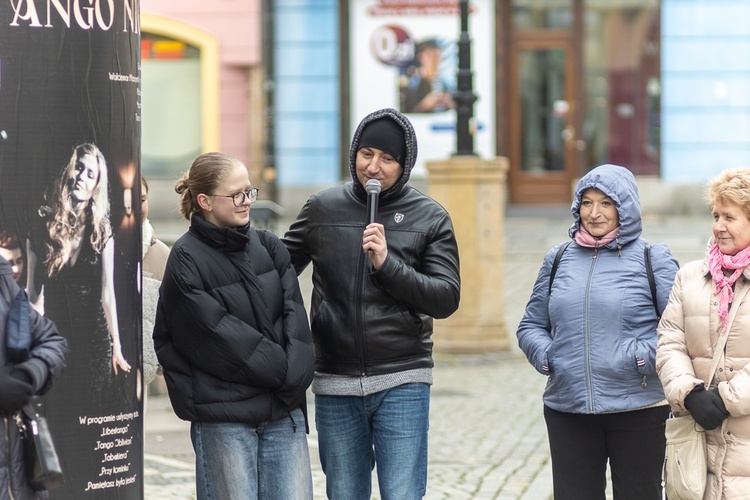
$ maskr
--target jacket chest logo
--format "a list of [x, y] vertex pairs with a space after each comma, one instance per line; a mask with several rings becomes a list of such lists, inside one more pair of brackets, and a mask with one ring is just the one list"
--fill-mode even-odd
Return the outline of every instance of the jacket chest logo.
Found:
[[401, 223], [404, 219], [404, 214], [400, 213], [395, 213], [394, 216], [394, 220], [396, 224]]

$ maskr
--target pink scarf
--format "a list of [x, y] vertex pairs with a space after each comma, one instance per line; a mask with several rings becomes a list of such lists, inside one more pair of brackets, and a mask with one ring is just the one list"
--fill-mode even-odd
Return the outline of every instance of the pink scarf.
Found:
[[[720, 251], [717, 243], [714, 243], [709, 250], [707, 259], [709, 270], [715, 285], [713, 293], [719, 297], [717, 309], [720, 318], [722, 322], [722, 335], [726, 333], [728, 311], [734, 295], [732, 286], [750, 263], [750, 247], [746, 248], [734, 255], [725, 255]], [[724, 269], [733, 270], [732, 274], [728, 278], [724, 274]]]
[[585, 247], [596, 248], [607, 244], [614, 241], [619, 231], [619, 227], [600, 238], [596, 238], [587, 231], [581, 225], [574, 235], [575, 241], [580, 245]]

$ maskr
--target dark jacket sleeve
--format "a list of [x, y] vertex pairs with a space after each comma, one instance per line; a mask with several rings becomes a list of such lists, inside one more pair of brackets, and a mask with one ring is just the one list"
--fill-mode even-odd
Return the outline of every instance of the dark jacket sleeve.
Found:
[[266, 247], [273, 261], [280, 278], [283, 296], [283, 328], [285, 341], [286, 361], [288, 366], [285, 381], [276, 395], [288, 405], [298, 401], [303, 397], [313, 378], [314, 372], [312, 341], [308, 319], [295, 270], [291, 263], [290, 255], [285, 246], [274, 234], [266, 232]]
[[16, 367], [23, 370], [31, 375], [36, 393], [43, 394], [49, 390], [53, 382], [62, 372], [66, 365], [65, 363], [68, 351], [66, 339], [60, 335], [54, 323], [31, 309], [32, 348], [28, 359]]
[[188, 364], [214, 377], [227, 381], [260, 387], [280, 388], [286, 377], [287, 364], [284, 348], [268, 339], [253, 327], [231, 314], [212, 296], [203, 289], [197, 267], [190, 256], [180, 248], [174, 248], [170, 255], [161, 289], [154, 331], [154, 343], [159, 361], [165, 370], [171, 369], [185, 373]]
[[389, 254], [380, 270], [372, 274], [373, 279], [395, 299], [408, 304], [419, 312], [438, 319], [446, 318], [458, 309], [460, 297], [460, 278], [458, 249], [451, 220], [447, 213], [443, 212], [442, 216], [437, 219], [423, 248], [418, 270], [408, 265]]
[[308, 200], [300, 211], [295, 222], [290, 227], [283, 237], [282, 241], [290, 255], [291, 263], [294, 268], [297, 275], [301, 274], [311, 261], [311, 257], [306, 248], [306, 243], [305, 239], [308, 231], [310, 211], [311, 209], [311, 200]]
[[[44, 394], [49, 390], [55, 378], [59, 376], [64, 368], [68, 350], [66, 339], [60, 335], [58, 329], [52, 321], [36, 312], [33, 308], [29, 308], [31, 339], [31, 346], [28, 358], [24, 361], [15, 365], [15, 368], [25, 372], [32, 381], [33, 389], [36, 394]], [[18, 293], [19, 288], [10, 275], [2, 275], [2, 298], [9, 303], [9, 299]], [[3, 317], [1, 321], [4, 327], [7, 317]]]

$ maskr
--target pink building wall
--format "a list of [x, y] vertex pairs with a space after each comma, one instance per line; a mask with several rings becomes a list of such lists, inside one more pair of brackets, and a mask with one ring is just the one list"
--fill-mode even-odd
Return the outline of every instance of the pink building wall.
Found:
[[249, 160], [250, 132], [253, 122], [250, 107], [250, 96], [252, 91], [250, 83], [250, 70], [261, 65], [261, 6], [259, 0], [141, 0], [141, 12], [170, 18], [183, 23], [192, 25], [216, 37], [219, 43], [220, 71], [219, 80], [220, 84], [219, 103], [221, 135], [221, 150], [238, 158], [247, 164]]

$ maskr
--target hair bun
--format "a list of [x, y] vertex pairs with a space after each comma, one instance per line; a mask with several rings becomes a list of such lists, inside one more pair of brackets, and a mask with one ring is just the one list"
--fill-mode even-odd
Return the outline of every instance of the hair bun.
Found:
[[183, 194], [185, 192], [189, 190], [189, 176], [187, 172], [176, 182], [175, 187], [175, 192], [179, 194]]

